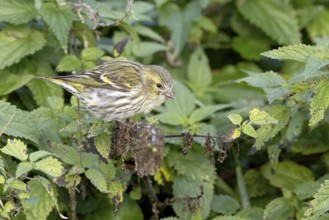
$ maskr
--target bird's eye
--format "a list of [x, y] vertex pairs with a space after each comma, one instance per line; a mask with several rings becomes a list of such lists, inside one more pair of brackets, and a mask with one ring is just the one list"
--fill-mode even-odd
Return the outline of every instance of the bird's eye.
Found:
[[158, 83], [156, 84], [157, 88], [162, 88], [162, 84]]

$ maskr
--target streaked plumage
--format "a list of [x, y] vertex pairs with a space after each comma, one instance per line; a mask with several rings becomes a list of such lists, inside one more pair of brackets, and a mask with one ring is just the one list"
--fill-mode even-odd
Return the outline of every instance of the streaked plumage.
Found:
[[164, 67], [153, 65], [145, 65], [122, 59], [113, 59], [102, 64], [90, 70], [82, 72], [78, 74], [65, 76], [47, 77], [38, 77], [45, 79], [61, 86], [78, 97], [81, 102], [97, 117], [106, 121], [119, 120], [131, 117], [139, 113], [148, 113], [154, 108], [160, 105], [168, 98], [174, 98], [173, 87], [173, 82], [170, 74]]

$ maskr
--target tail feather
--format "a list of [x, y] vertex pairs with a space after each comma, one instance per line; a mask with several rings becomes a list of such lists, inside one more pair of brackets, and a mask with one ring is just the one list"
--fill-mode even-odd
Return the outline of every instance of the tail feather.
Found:
[[67, 90], [73, 94], [77, 94], [79, 92], [79, 88], [81, 89], [82, 86], [76, 83], [72, 82], [71, 83], [68, 79], [76, 78], [73, 76], [75, 75], [71, 75], [69, 76], [38, 76], [34, 78], [39, 79], [40, 79], [49, 81], [62, 87]]

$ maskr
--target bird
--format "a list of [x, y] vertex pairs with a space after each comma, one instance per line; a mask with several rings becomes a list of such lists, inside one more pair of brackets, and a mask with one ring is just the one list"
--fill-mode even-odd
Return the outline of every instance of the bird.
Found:
[[120, 121], [141, 113], [148, 113], [153, 109], [161, 105], [169, 98], [174, 98], [175, 96], [173, 89], [173, 79], [170, 73], [164, 67], [157, 65], [146, 65], [120, 58], [114, 58], [97, 66], [92, 69], [83, 71], [76, 74], [61, 76], [42, 76], [37, 78], [46, 80], [56, 84], [62, 87], [77, 97], [91, 113], [95, 117], [105, 121], [111, 121], [115, 120]]

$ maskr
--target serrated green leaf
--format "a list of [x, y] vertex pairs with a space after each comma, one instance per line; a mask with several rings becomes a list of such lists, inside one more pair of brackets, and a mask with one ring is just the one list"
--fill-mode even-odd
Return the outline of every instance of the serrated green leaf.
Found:
[[103, 132], [103, 133], [95, 137], [94, 141], [95, 145], [95, 146], [97, 150], [104, 158], [108, 158], [110, 153], [111, 145], [111, 139], [110, 135], [106, 132]]
[[311, 117], [309, 123], [309, 127], [313, 127], [318, 123], [324, 118], [324, 114], [327, 109], [329, 106], [329, 83], [327, 79], [321, 79], [315, 89], [313, 98], [312, 99], [310, 105], [310, 111]]
[[52, 153], [56, 154], [58, 158], [59, 158], [65, 163], [71, 165], [75, 165], [78, 163], [79, 159], [79, 154], [77, 148], [67, 145], [60, 144], [56, 143], [52, 143], [52, 146], [50, 150]]
[[21, 191], [28, 191], [28, 188], [26, 184], [22, 181], [18, 179], [11, 178], [7, 179], [6, 184], [7, 184], [4, 188], [5, 192], [7, 189], [6, 187], [10, 187], [9, 188]]
[[251, 122], [252, 124], [259, 125], [274, 124], [278, 124], [279, 122], [279, 121], [266, 112], [262, 110], [255, 108], [249, 112], [250, 123]]
[[101, 58], [104, 54], [104, 51], [102, 49], [95, 47], [88, 47], [90, 48], [86, 48], [82, 50], [81, 58], [84, 60], [89, 61], [96, 61], [96, 60]]
[[257, 73], [249, 71], [245, 71], [248, 75], [248, 76], [238, 80], [235, 82], [245, 82], [252, 86], [262, 88], [270, 88], [281, 87], [287, 85], [287, 82], [278, 74], [272, 71], [268, 71], [263, 73]]
[[0, 57], [0, 70], [15, 63], [17, 63], [24, 57], [28, 55], [33, 54], [37, 51], [41, 49], [45, 46], [46, 42], [44, 35], [41, 32], [29, 29], [28, 27], [22, 26], [11, 26], [0, 31], [0, 48], [1, 52]]
[[24, 161], [27, 160], [28, 156], [27, 151], [27, 146], [21, 141], [17, 139], [8, 139], [7, 144], [4, 148], [1, 149], [1, 152], [8, 155], [12, 156], [20, 160], [20, 161]]
[[43, 150], [39, 150], [39, 151], [34, 152], [29, 155], [29, 160], [32, 162], [34, 162], [38, 160], [43, 157], [51, 155], [51, 153]]
[[75, 55], [66, 55], [64, 56], [63, 56], [56, 68], [57, 71], [62, 72], [66, 72], [77, 71], [81, 70], [82, 63], [81, 62]]
[[275, 0], [269, 0], [265, 1], [261, 0], [250, 0], [246, 1], [237, 1], [239, 11], [243, 16], [246, 19], [266, 33], [270, 37], [274, 40], [281, 44], [292, 44], [301, 42], [301, 37], [298, 25], [298, 21], [292, 8], [288, 3], [279, 2]]
[[258, 207], [251, 207], [249, 208], [245, 208], [239, 212], [236, 216], [237, 216], [243, 219], [244, 220], [263, 220], [263, 209], [262, 209]]
[[199, 198], [193, 210], [189, 209], [188, 200], [181, 199], [175, 200], [173, 204], [173, 208], [176, 214], [182, 219], [191, 219], [196, 209], [200, 209], [204, 219], [209, 214], [211, 203], [213, 196], [213, 185], [207, 181], [201, 182], [197, 182], [187, 177], [183, 177], [179, 175], [177, 175], [174, 180], [173, 187], [173, 193], [176, 198]]
[[269, 180], [271, 185], [278, 187], [282, 189], [287, 189], [291, 191], [295, 190], [296, 186], [302, 183], [309, 181], [313, 181], [314, 177], [312, 171], [306, 167], [295, 163], [291, 161], [286, 161], [282, 162], [279, 162], [276, 166], [275, 172], [273, 176], [272, 168], [270, 164], [267, 164], [261, 167], [261, 172], [264, 177]]
[[232, 123], [236, 125], [240, 125], [243, 119], [241, 115], [234, 113], [230, 113], [232, 114], [227, 115], [227, 117]]
[[159, 121], [165, 124], [174, 125], [182, 125], [186, 124], [187, 120], [187, 117], [183, 117], [180, 115], [176, 113], [162, 113], [155, 116]]
[[242, 132], [247, 135], [254, 138], [257, 138], [258, 135], [256, 131], [252, 125], [248, 124], [244, 126], [242, 126]]
[[303, 220], [315, 220], [325, 213], [328, 212], [329, 208], [329, 180], [326, 180], [321, 186], [318, 191], [314, 196], [314, 199], [310, 201], [310, 206], [305, 212], [303, 218]]
[[201, 47], [198, 47], [193, 53], [190, 58], [188, 65], [188, 68], [187, 73], [188, 79], [193, 85], [194, 86], [198, 88], [204, 88], [208, 86], [209, 86], [212, 81], [212, 77], [208, 59], [206, 55]]
[[179, 114], [181, 118], [187, 117], [192, 113], [195, 108], [195, 96], [182, 84], [177, 81], [175, 81], [174, 86], [175, 99], [172, 99], [165, 102], [165, 109], [162, 113], [170, 113]]
[[184, 155], [180, 153], [173, 151], [169, 153], [167, 157], [171, 159], [168, 162], [169, 166], [174, 167], [172, 168], [176, 169], [178, 174], [183, 175], [197, 182], [207, 181], [208, 182], [213, 183], [214, 179], [214, 167], [212, 166], [210, 161], [201, 155], [197, 154], [198, 153], [191, 152], [186, 155]]
[[284, 46], [277, 49], [276, 49], [262, 53], [262, 55], [270, 58], [284, 60], [294, 60], [302, 62], [306, 62], [306, 61], [310, 56], [315, 54], [319, 52], [319, 50], [315, 47], [308, 45], [300, 44], [296, 44], [294, 45]]
[[107, 193], [108, 191], [106, 180], [104, 176], [99, 170], [93, 169], [88, 169], [85, 173], [85, 175], [90, 181], [100, 192]]
[[64, 99], [62, 97], [52, 96], [47, 98], [48, 106], [53, 109], [58, 110], [63, 108], [64, 106]]
[[322, 183], [316, 182], [305, 182], [296, 186], [295, 190], [296, 196], [297, 196], [299, 200], [304, 200], [312, 198], [316, 193], [319, 188], [320, 188], [321, 184]]
[[294, 217], [295, 212], [295, 208], [291, 202], [288, 199], [284, 198], [277, 198], [268, 203], [268, 204], [265, 209], [263, 219], [270, 220], [276, 220], [289, 219]]
[[[39, 79], [35, 79], [30, 81], [27, 85], [29, 89], [32, 93], [35, 100], [38, 105], [44, 107], [48, 106], [47, 98], [51, 96], [54, 96], [63, 97], [63, 91], [62, 87], [59, 86], [47, 81]], [[38, 63], [36, 73], [36, 75], [41, 76], [52, 76], [53, 74], [53, 70], [51, 66], [47, 63]]]
[[4, 73], [0, 73], [0, 75], [2, 75], [0, 91], [0, 95], [6, 95], [14, 91], [28, 83], [34, 76], [30, 74], [14, 74], [7, 72], [2, 72]]
[[55, 205], [55, 203], [42, 183], [35, 179], [31, 179], [28, 183], [30, 189], [29, 193], [30, 197], [31, 198], [20, 201], [22, 202], [23, 210], [25, 214], [27, 219], [35, 219], [46, 220], [48, 216], [52, 210]]
[[32, 1], [20, 0], [1, 0], [0, 3], [0, 22], [6, 22], [17, 25], [22, 24], [28, 23], [29, 21], [33, 19], [36, 14], [36, 11], [34, 5]]
[[285, 106], [279, 105], [274, 105], [276, 106], [272, 106], [269, 110], [269, 113], [273, 118], [277, 119], [280, 123], [276, 124], [272, 124], [262, 125], [260, 127], [257, 131], [257, 138], [255, 143], [253, 146], [254, 149], [259, 150], [268, 141], [272, 138], [276, 136], [284, 127], [285, 129], [285, 123], [289, 122], [290, 113], [289, 109]]
[[266, 112], [262, 110], [255, 108], [249, 112], [249, 114], [250, 122], [257, 125], [275, 124], [279, 123], [278, 122], [278, 120], [274, 118]]
[[20, 162], [17, 166], [16, 170], [15, 177], [18, 178], [23, 175], [27, 173], [32, 170], [33, 170], [33, 165], [29, 162]]
[[69, 35], [70, 28], [71, 28], [74, 16], [74, 14], [71, 9], [71, 7], [67, 4], [62, 4], [59, 6], [54, 5], [56, 4], [50, 3], [44, 3], [41, 8], [40, 13], [45, 22], [47, 23], [61, 45], [65, 52], [67, 51]]
[[58, 177], [63, 174], [64, 169], [61, 162], [59, 160], [52, 157], [47, 157], [47, 158], [40, 160], [34, 163], [34, 168], [37, 170], [39, 170], [53, 177]]
[[214, 212], [226, 215], [230, 215], [236, 213], [240, 206], [237, 200], [234, 198], [228, 195], [214, 195], [213, 198], [211, 206], [211, 208]]

